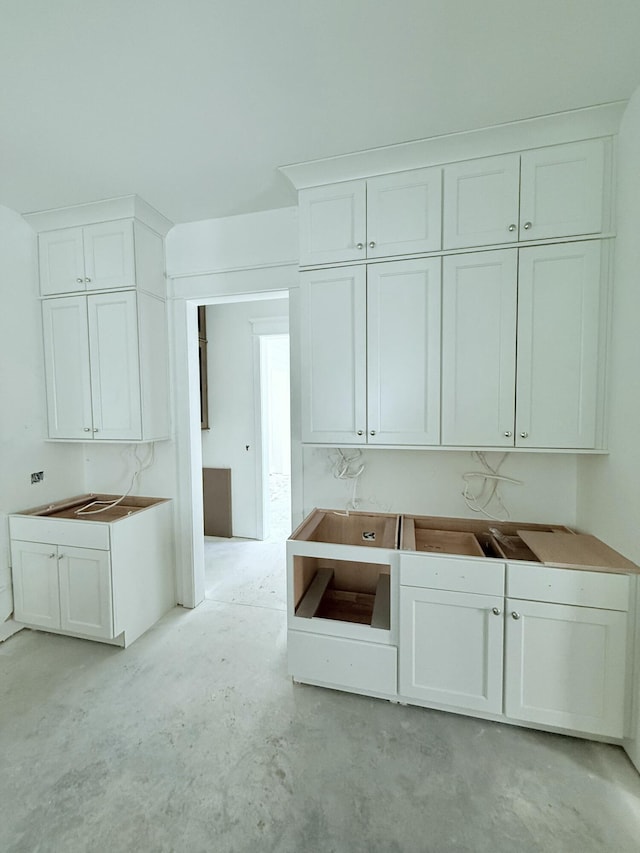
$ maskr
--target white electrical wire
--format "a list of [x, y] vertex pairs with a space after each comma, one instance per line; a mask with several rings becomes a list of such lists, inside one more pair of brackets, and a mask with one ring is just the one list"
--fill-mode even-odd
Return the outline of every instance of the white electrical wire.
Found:
[[[152, 441], [147, 460], [140, 459], [138, 455], [138, 450], [139, 446], [136, 445], [132, 455], [134, 457], [137, 469], [133, 472], [129, 486], [123, 495], [112, 501], [106, 501], [94, 500], [75, 510], [75, 514], [79, 516], [98, 514], [118, 505], [128, 497], [133, 489], [137, 479], [143, 471], [149, 468], [154, 463], [155, 449], [155, 443]], [[93, 510], [92, 507], [98, 507]]]
[[[471, 511], [482, 514], [490, 519], [498, 521], [507, 521], [510, 517], [510, 513], [505, 505], [499, 492], [499, 487], [502, 482], [518, 485], [522, 485], [523, 481], [498, 474], [509, 453], [504, 453], [496, 465], [492, 466], [487, 460], [483, 451], [472, 451], [472, 455], [478, 459], [484, 470], [480, 472], [468, 472], [462, 475], [465, 485], [462, 495], [466, 505]], [[494, 502], [497, 514], [490, 512], [487, 508]], [[473, 490], [472, 483], [481, 481], [478, 491]]]
[[333, 476], [337, 479], [348, 480], [353, 480], [353, 488], [351, 500], [347, 502], [346, 509], [346, 514], [357, 509], [360, 503], [357, 494], [358, 480], [364, 471], [366, 466], [362, 459], [363, 455], [361, 449], [356, 449], [347, 453], [341, 449], [337, 449], [329, 454], [332, 467]]

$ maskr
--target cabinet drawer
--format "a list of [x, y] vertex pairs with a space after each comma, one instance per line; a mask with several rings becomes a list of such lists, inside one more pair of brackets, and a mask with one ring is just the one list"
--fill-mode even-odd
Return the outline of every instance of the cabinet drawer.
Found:
[[623, 611], [629, 610], [629, 577], [626, 575], [529, 565], [527, 566], [507, 564], [507, 596], [514, 598]]
[[401, 554], [400, 559], [400, 585], [463, 592], [471, 592], [488, 595], [504, 595], [504, 566], [503, 562], [463, 559], [454, 556], [448, 557], [409, 554]]
[[106, 524], [83, 521], [37, 517], [21, 517], [15, 516], [10, 518], [10, 533], [11, 539], [24, 541], [46, 543], [104, 550], [109, 550], [109, 528]]
[[288, 650], [288, 672], [295, 680], [315, 682], [348, 690], [388, 696], [397, 694], [397, 651], [395, 647], [346, 639], [315, 635], [305, 632], [289, 631], [287, 644]]

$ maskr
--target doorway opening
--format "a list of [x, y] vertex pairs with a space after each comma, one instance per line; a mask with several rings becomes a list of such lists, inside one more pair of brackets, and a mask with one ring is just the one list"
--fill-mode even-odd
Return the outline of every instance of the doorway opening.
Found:
[[[284, 609], [286, 604], [285, 542], [291, 531], [291, 447], [288, 300], [281, 295], [269, 297], [226, 299], [206, 306], [207, 363], [209, 407], [207, 425], [201, 432], [202, 467], [210, 474], [226, 474], [230, 487], [227, 493], [228, 532], [222, 535], [204, 535], [204, 591], [206, 599]], [[221, 492], [216, 492], [216, 500], [222, 500]], [[205, 505], [205, 519], [210, 516]]]
[[291, 459], [289, 338], [288, 334], [264, 334], [259, 336], [260, 374], [260, 405], [262, 456], [263, 538], [272, 541], [285, 541], [291, 531]]

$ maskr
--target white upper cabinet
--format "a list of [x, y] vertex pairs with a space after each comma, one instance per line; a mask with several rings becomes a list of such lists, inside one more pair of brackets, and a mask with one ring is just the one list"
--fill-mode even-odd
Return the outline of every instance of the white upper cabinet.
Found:
[[299, 195], [300, 260], [302, 266], [336, 263], [380, 257], [421, 253], [440, 250], [441, 244], [441, 169], [437, 167], [415, 170], [301, 190]]
[[473, 160], [446, 166], [444, 170], [444, 213], [443, 244], [445, 249], [460, 248], [601, 233], [604, 227], [605, 178], [608, 149], [606, 140], [597, 139], [533, 150], [522, 153]]
[[146, 294], [129, 291], [46, 299], [42, 301], [45, 364], [49, 434], [52, 439], [83, 440], [153, 440], [168, 437], [167, 382], [166, 323], [164, 302]]
[[603, 230], [604, 195], [605, 145], [604, 140], [591, 140], [526, 152], [522, 154], [521, 165], [520, 240], [532, 240], [597, 233]]
[[365, 443], [366, 425], [366, 272], [364, 266], [301, 273], [301, 300], [302, 322], [301, 327], [302, 357], [301, 372], [302, 388], [302, 441], [347, 444]]
[[88, 299], [88, 318], [93, 420], [93, 437], [104, 439], [142, 439], [141, 422], [140, 368], [138, 353], [138, 340], [136, 294], [132, 292], [114, 292], [94, 295]]
[[446, 445], [513, 447], [514, 436], [518, 249], [502, 250], [450, 256], [443, 259], [442, 378], [442, 443]]
[[443, 240], [444, 248], [459, 248], [516, 242], [518, 238], [518, 195], [520, 164], [519, 155], [515, 154], [462, 162], [444, 168], [444, 195]]
[[596, 446], [597, 430], [599, 362], [603, 351], [601, 328], [601, 246], [598, 240], [520, 249], [518, 322], [516, 446], [590, 448]]
[[389, 262], [369, 266], [367, 282], [367, 443], [372, 444], [408, 444], [423, 445], [439, 443], [440, 411], [440, 259]]
[[455, 255], [444, 259], [443, 270], [442, 443], [446, 445], [584, 449], [598, 447], [599, 365], [603, 350], [602, 317], [601, 252], [600, 241], [581, 242]]
[[132, 287], [136, 286], [136, 276], [134, 246], [134, 223], [130, 220], [119, 220], [81, 227], [67, 228], [40, 233], [39, 238], [40, 290], [42, 296], [92, 290]]
[[366, 269], [362, 266], [305, 272], [301, 274], [302, 408], [302, 437], [305, 442], [348, 444], [437, 444], [439, 440], [440, 354], [440, 259], [382, 263]]
[[318, 265], [364, 259], [366, 255], [366, 183], [362, 181], [351, 181], [300, 191], [299, 197], [300, 265]]
[[84, 439], [91, 437], [92, 421], [91, 390], [87, 310], [87, 301], [85, 296], [71, 296], [58, 299], [43, 300], [42, 307], [49, 438]]
[[367, 179], [367, 258], [423, 253], [440, 250], [441, 245], [441, 168], [427, 168]]

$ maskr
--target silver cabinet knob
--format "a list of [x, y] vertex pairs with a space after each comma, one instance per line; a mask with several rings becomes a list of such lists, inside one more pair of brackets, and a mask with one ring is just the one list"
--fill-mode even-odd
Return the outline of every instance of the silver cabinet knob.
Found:
[[377, 433], [376, 432], [375, 430], [371, 430], [370, 433], [371, 436], [373, 436]]
[[96, 433], [100, 430], [97, 428], [93, 428], [92, 432], [95, 433]]
[[91, 282], [91, 278], [89, 277], [85, 277], [84, 281], [87, 283], [89, 283]]
[[76, 282], [80, 284], [83, 283], [83, 278], [81, 277], [77, 277], [76, 280]]
[[357, 433], [358, 436], [362, 436], [363, 434], [363, 430], [358, 430]]
[[493, 607], [492, 609], [492, 613], [497, 616], [501, 615], [501, 610], [497, 607]]
[[64, 555], [63, 554], [59, 554], [57, 558], [59, 561], [63, 559]]
[[358, 242], [357, 244], [356, 242], [356, 247], [358, 250], [362, 250], [364, 248], [364, 244], [362, 242]]
[[528, 221], [524, 223], [524, 229], [527, 230], [531, 229], [532, 225], [532, 221]]
[[513, 232], [515, 231], [517, 227], [516, 224], [511, 223], [508, 227], [509, 232]]
[[521, 617], [519, 613], [517, 611], [513, 611], [511, 614], [512, 618], [515, 620], [519, 620]]
[[524, 431], [522, 432], [520, 432], [520, 437], [524, 439], [528, 438], [529, 434], [528, 432]]
[[56, 557], [55, 551], [54, 553], [49, 554], [49, 559], [52, 559]]
[[508, 437], [506, 438], [512, 437], [512, 432], [510, 431], [505, 431], [504, 433], [504, 437]]
[[374, 248], [376, 244], [375, 245], [375, 241], [370, 241], [368, 245], [369, 245], [370, 248]]
[[84, 430], [84, 432], [91, 432], [91, 428], [87, 427], [85, 427]]

